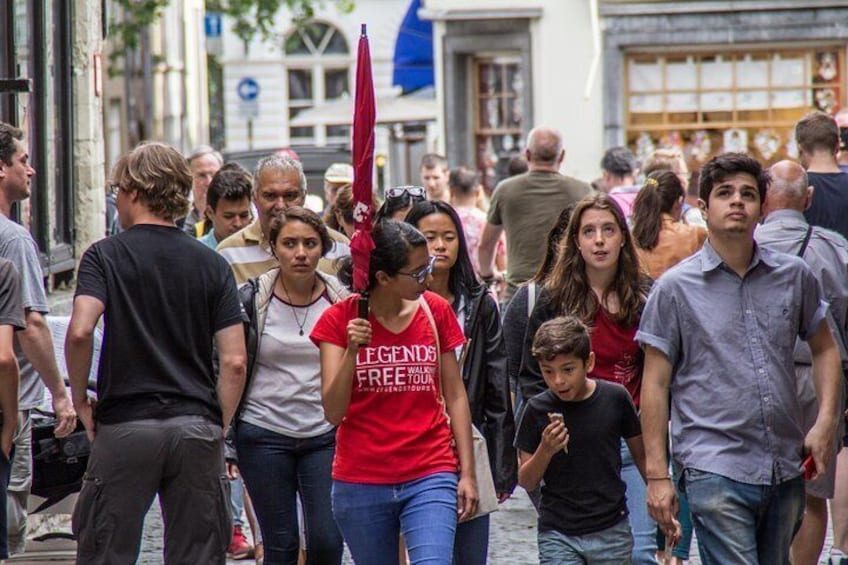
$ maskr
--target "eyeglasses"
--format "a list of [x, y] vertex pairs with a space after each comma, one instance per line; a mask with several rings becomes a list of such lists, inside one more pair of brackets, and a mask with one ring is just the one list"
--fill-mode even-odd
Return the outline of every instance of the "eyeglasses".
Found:
[[424, 283], [429, 275], [432, 273], [436, 259], [433, 255], [429, 260], [428, 265], [423, 268], [415, 273], [409, 273], [398, 271], [397, 275], [398, 274], [411, 277], [416, 280], [419, 285]]
[[388, 188], [385, 192], [386, 198], [397, 198], [406, 197], [424, 200], [426, 196], [425, 187], [413, 185], [401, 186]]

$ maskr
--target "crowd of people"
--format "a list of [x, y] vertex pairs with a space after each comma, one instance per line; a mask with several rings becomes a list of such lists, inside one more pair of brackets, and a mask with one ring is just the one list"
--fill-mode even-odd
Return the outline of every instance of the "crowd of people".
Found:
[[[8, 503], [0, 506], [0, 558], [22, 551], [26, 540], [26, 501], [31, 478], [30, 411], [49, 388], [62, 437], [82, 422], [93, 446], [73, 516], [78, 563], [135, 563], [145, 515], [158, 494], [163, 515], [165, 563], [215, 563], [252, 557], [267, 564], [341, 564], [346, 546], [356, 564], [423, 563], [474, 565], [487, 563], [491, 514], [521, 485], [537, 510], [540, 563], [686, 563], [695, 534], [703, 564], [818, 563], [831, 507], [834, 537], [830, 563], [848, 564], [848, 456], [845, 452], [843, 367], [848, 366], [848, 163], [834, 117], [815, 111], [795, 126], [801, 162], [781, 161], [767, 168], [743, 152], [717, 154], [692, 175], [681, 151], [661, 148], [640, 164], [624, 146], [608, 149], [593, 185], [562, 174], [565, 153], [560, 132], [543, 126], [531, 130], [512, 174], [487, 194], [476, 171], [430, 153], [421, 160], [421, 185], [391, 187], [371, 202], [375, 221], [367, 289], [353, 289], [353, 168], [336, 162], [324, 174], [324, 211], [308, 209], [306, 175], [296, 155], [274, 154], [260, 159], [252, 173], [205, 146], [185, 156], [164, 143], [144, 142], [120, 158], [111, 175], [109, 236], [91, 246], [81, 258], [66, 345], [70, 395], [55, 365], [36, 245], [27, 231], [9, 219], [11, 203], [27, 198], [31, 175], [21, 130], [0, 123], [0, 473]], [[95, 329], [104, 328], [95, 399], [87, 388]]]

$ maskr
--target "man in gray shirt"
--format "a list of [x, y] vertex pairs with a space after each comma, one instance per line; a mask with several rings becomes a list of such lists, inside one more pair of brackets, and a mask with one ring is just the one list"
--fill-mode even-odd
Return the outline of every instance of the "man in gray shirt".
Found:
[[[814, 197], [814, 191], [803, 168], [793, 161], [782, 161], [770, 167], [771, 179], [763, 209], [766, 221], [756, 230], [755, 239], [762, 247], [799, 256], [810, 266], [822, 286], [823, 293], [830, 307], [828, 320], [840, 351], [843, 366], [847, 360], [845, 339], [848, 322], [848, 240], [836, 232], [808, 224], [803, 214]], [[832, 457], [824, 475], [805, 484], [806, 496], [804, 517], [801, 528], [793, 540], [791, 555], [793, 563], [812, 563], [817, 561], [824, 542], [828, 518], [827, 500], [834, 497], [837, 457]], [[818, 409], [812, 378], [811, 354], [806, 342], [797, 339], [794, 358], [798, 394], [804, 418], [804, 431], [809, 430], [814, 424]], [[838, 451], [842, 444], [844, 425], [839, 425], [834, 451]], [[844, 423], [844, 418], [838, 418], [840, 424]]]
[[75, 429], [76, 416], [55, 359], [51, 334], [45, 318], [48, 308], [36, 243], [25, 228], [9, 219], [12, 204], [30, 197], [30, 179], [36, 173], [28, 162], [28, 156], [21, 130], [0, 121], [0, 256], [12, 262], [20, 274], [26, 329], [16, 333], [15, 350], [20, 368], [19, 422], [14, 441], [15, 449], [9, 486], [9, 549], [12, 554], [23, 552], [26, 544], [26, 510], [32, 475], [30, 410], [42, 404], [45, 384], [53, 397], [53, 407], [59, 422], [55, 431], [56, 437], [64, 437]]
[[[700, 203], [711, 233], [702, 250], [665, 273], [652, 288], [636, 337], [646, 351], [641, 403], [649, 510], [666, 532], [673, 530], [677, 496], [669, 475], [667, 462], [669, 407], [671, 413], [672, 457], [683, 470], [681, 481], [687, 494], [704, 564], [788, 564], [790, 543], [801, 522], [804, 504], [802, 459], [811, 454], [815, 477], [823, 473], [832, 454], [842, 369], [839, 351], [825, 318], [829, 309], [814, 274], [800, 258], [756, 246], [753, 236], [765, 198], [768, 174], [756, 160], [739, 153], [726, 153], [711, 160], [702, 168], [699, 189]], [[819, 410], [814, 424], [806, 433], [795, 384], [794, 349], [796, 336], [809, 343]]]

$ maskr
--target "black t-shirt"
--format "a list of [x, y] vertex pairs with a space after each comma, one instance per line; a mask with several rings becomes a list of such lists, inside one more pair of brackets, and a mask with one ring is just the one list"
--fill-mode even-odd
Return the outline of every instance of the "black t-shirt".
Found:
[[105, 304], [104, 333], [98, 377], [98, 400], [95, 417], [100, 423], [114, 423], [150, 418], [166, 418], [183, 415], [200, 415], [221, 424], [221, 412], [216, 393], [216, 381], [212, 361], [213, 339], [216, 332], [241, 322], [241, 312], [234, 278], [227, 262], [214, 251], [175, 227], [142, 224], [93, 244], [85, 253], [80, 264], [76, 296], [85, 295], [96, 298]]
[[538, 527], [539, 531], [557, 530], [568, 535], [582, 535], [597, 532], [611, 527], [627, 516], [625, 485], [621, 479], [620, 440], [640, 435], [641, 431], [638, 415], [627, 390], [619, 384], [596, 380], [596, 389], [588, 399], [576, 402], [563, 402], [548, 389], [529, 400], [521, 417], [515, 443], [518, 449], [533, 455], [541, 441], [543, 429], [550, 423], [548, 412], [561, 413], [569, 433], [568, 454], [559, 451], [552, 458], [543, 478], [541, 490], [542, 497]]
[[807, 220], [811, 225], [817, 226], [833, 230], [848, 238], [848, 174], [842, 172], [838, 173], [808, 173], [809, 184], [815, 187], [811, 205], [804, 213]]
[[24, 307], [23, 307], [20, 276], [12, 262], [6, 259], [0, 258], [0, 325], [7, 325], [12, 326], [15, 331], [26, 328]]

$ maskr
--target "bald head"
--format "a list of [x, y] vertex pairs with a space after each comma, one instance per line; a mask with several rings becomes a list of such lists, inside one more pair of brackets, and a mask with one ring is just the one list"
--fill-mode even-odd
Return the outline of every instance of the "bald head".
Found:
[[844, 128], [848, 127], [848, 109], [841, 109], [834, 117], [837, 124], [840, 128]]
[[553, 167], [558, 168], [564, 156], [564, 151], [562, 145], [562, 138], [560, 134], [556, 129], [541, 126], [531, 130], [528, 136], [526, 153], [528, 162], [532, 170], [540, 166], [545, 167]]
[[796, 161], [784, 160], [773, 165], [769, 170], [771, 177], [771, 181], [768, 187], [766, 201], [768, 212], [783, 209], [790, 209], [802, 212], [808, 207], [812, 193], [805, 170]]

